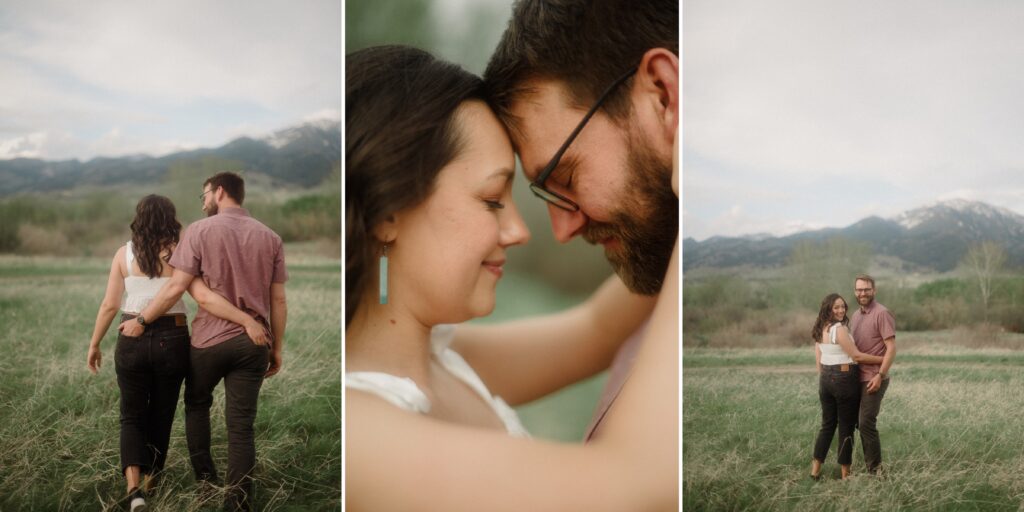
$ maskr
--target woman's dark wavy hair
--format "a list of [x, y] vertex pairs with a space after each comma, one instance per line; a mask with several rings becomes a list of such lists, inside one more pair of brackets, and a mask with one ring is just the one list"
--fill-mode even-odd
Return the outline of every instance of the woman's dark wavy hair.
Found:
[[[821, 303], [818, 316], [811, 333], [811, 337], [815, 342], [819, 342], [826, 327], [833, 323], [832, 306], [836, 299], [841, 299], [848, 309], [848, 303], [842, 296], [837, 293], [831, 293], [824, 298]], [[849, 316], [845, 315], [841, 322], [844, 326], [849, 324]]]
[[143, 273], [151, 278], [159, 277], [163, 265], [170, 259], [170, 250], [162, 259], [159, 254], [165, 249], [169, 249], [178, 242], [181, 229], [181, 225], [176, 218], [176, 209], [171, 200], [163, 196], [151, 194], [141, 199], [137, 205], [135, 217], [131, 224], [133, 250], [140, 268]]
[[481, 79], [456, 65], [436, 58], [426, 52], [410, 47], [392, 45], [367, 48], [347, 54], [345, 91], [346, 113], [345, 137], [346, 261], [346, 326], [350, 322], [369, 283], [382, 243], [374, 237], [373, 229], [396, 212], [419, 204], [431, 194], [436, 178], [442, 168], [453, 160], [461, 149], [462, 143], [454, 117], [457, 108], [467, 100], [484, 99]]

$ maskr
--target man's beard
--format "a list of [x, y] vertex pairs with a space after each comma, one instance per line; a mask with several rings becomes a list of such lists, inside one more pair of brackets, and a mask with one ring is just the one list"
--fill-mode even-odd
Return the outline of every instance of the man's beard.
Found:
[[212, 203], [207, 209], [204, 209], [208, 217], [212, 217], [218, 213], [218, 207], [216, 203]]
[[631, 135], [628, 140], [628, 176], [620, 205], [611, 215], [611, 221], [606, 223], [590, 220], [583, 234], [585, 240], [593, 245], [613, 237], [622, 245], [616, 250], [605, 249], [606, 257], [625, 284], [632, 292], [644, 295], [654, 295], [660, 291], [678, 234], [678, 198], [671, 190], [671, 162], [662, 162], [648, 145], [636, 139]]

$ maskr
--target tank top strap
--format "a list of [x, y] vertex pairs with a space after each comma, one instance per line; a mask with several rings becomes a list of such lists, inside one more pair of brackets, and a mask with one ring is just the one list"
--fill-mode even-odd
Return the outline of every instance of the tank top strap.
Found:
[[830, 340], [831, 344], [837, 344], [837, 328], [843, 324], [836, 322], [829, 328]]
[[132, 264], [135, 258], [133, 251], [133, 245], [130, 240], [125, 245], [126, 251], [125, 249], [126, 267], [128, 276], [132, 276]]
[[410, 379], [379, 372], [346, 372], [344, 378], [344, 387], [359, 390], [375, 395], [400, 408], [408, 411], [423, 414], [429, 413], [431, 406], [429, 399], [417, 385]]

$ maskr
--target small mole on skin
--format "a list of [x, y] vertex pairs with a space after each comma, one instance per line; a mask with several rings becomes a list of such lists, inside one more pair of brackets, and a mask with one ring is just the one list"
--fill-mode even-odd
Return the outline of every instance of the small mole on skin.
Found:
[[393, 319], [391, 319], [389, 320], [392, 325], [395, 325], [396, 323], [397, 322]]

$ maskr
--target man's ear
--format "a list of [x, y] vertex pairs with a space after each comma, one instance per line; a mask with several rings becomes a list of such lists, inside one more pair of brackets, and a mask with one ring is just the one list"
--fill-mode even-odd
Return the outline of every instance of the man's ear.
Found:
[[645, 123], [654, 123], [668, 147], [673, 145], [678, 127], [680, 94], [679, 89], [679, 61], [677, 56], [666, 48], [652, 48], [645, 53], [638, 67], [633, 86], [634, 106], [648, 110], [651, 114], [642, 113], [640, 120]]

